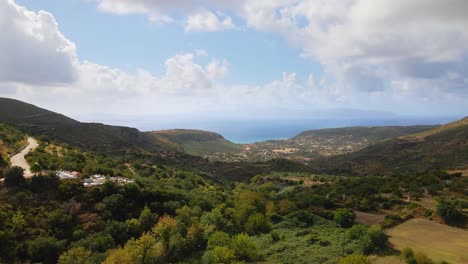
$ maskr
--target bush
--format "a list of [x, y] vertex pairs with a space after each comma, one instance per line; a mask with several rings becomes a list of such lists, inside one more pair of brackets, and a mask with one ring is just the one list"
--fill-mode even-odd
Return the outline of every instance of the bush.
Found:
[[319, 239], [318, 235], [314, 234], [312, 234], [308, 236], [307, 241], [310, 244], [314, 244], [319, 241], [321, 240]]
[[259, 257], [259, 250], [257, 246], [251, 239], [247, 234], [239, 234], [233, 237], [232, 246], [234, 250], [237, 257], [242, 260], [247, 261], [254, 261], [258, 259]]
[[60, 256], [58, 263], [61, 264], [91, 264], [91, 261], [88, 259], [91, 255], [91, 251], [88, 250], [82, 247], [75, 247], [77, 248], [72, 248], [67, 251]]
[[216, 264], [220, 263], [224, 264], [228, 264], [232, 263], [235, 259], [235, 252], [231, 249], [227, 247], [223, 247], [217, 246], [212, 249], [212, 250], [205, 252], [204, 256], [203, 257], [203, 263], [208, 264]]
[[354, 212], [350, 209], [346, 208], [340, 208], [335, 211], [333, 219], [335, 223], [336, 223], [342, 227], [344, 228], [348, 228], [352, 226], [356, 217]]
[[340, 260], [339, 264], [371, 264], [370, 260], [366, 257], [362, 255], [358, 254], [354, 254], [350, 255], [341, 260]]
[[217, 231], [210, 236], [207, 243], [207, 249], [212, 249], [217, 246], [224, 247], [230, 247], [232, 242], [231, 238], [230, 238], [229, 234], [226, 233], [221, 231]]
[[28, 255], [33, 262], [42, 262], [46, 264], [53, 264], [57, 263], [59, 252], [63, 249], [63, 245], [54, 238], [50, 237], [39, 237], [31, 241], [27, 242], [27, 251]]
[[270, 221], [274, 223], [278, 223], [282, 221], [283, 217], [278, 214], [274, 213], [271, 215], [270, 216]]
[[381, 252], [386, 248], [388, 240], [388, 236], [385, 232], [380, 229], [376, 228], [372, 228], [367, 231], [367, 233], [365, 237], [364, 237], [362, 241], [363, 245], [363, 253], [367, 255], [373, 253], [377, 253]]
[[24, 170], [20, 167], [15, 166], [4, 171], [4, 182], [6, 186], [11, 188], [18, 187], [23, 187], [26, 183], [25, 179], [23, 175], [24, 174]]
[[281, 240], [281, 238], [279, 234], [275, 231], [271, 231], [270, 234], [270, 238], [272, 242], [277, 242]]
[[245, 230], [248, 234], [253, 235], [261, 233], [267, 233], [270, 231], [271, 227], [270, 223], [269, 223], [267, 218], [262, 214], [258, 213], [253, 213], [255, 214], [250, 215], [245, 225]]
[[366, 235], [369, 228], [368, 226], [364, 225], [354, 225], [349, 229], [347, 230], [347, 234], [348, 238], [353, 240], [362, 238]]
[[314, 222], [314, 219], [315, 215], [311, 212], [303, 210], [301, 210], [292, 213], [286, 216], [286, 218], [293, 227], [298, 227], [303, 228], [312, 226]]
[[402, 258], [406, 261], [407, 264], [434, 264], [434, 262], [428, 256], [423, 253], [419, 252], [413, 252], [413, 250], [409, 248], [405, 248], [401, 253]]
[[463, 220], [463, 214], [457, 202], [455, 201], [446, 201], [444, 200], [439, 203], [437, 207], [437, 212], [446, 223], [452, 225], [460, 224]]

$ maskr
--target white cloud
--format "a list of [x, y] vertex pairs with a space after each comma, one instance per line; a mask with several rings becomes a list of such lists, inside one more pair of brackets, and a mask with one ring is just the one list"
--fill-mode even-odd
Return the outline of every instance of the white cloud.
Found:
[[[310, 76], [305, 82], [294, 73], [285, 73], [276, 80], [259, 85], [227, 84], [222, 82], [232, 66], [224, 59], [210, 59], [204, 50], [174, 55], [165, 61], [163, 74], [155, 75], [143, 69], [131, 72], [77, 59], [74, 43], [63, 36], [51, 14], [44, 12], [31, 12], [10, 1], [0, 3], [0, 29], [5, 33], [0, 40], [0, 47], [7, 60], [0, 60], [0, 95], [13, 97], [40, 104], [65, 113], [85, 113], [130, 114], [153, 113], [182, 116], [195, 113], [210, 115], [234, 114], [244, 116], [275, 117], [286, 113], [306, 115], [314, 109], [339, 107], [405, 111], [410, 106], [423, 114], [439, 105], [446, 105], [449, 101], [454, 108], [463, 109], [467, 102], [468, 68], [466, 20], [456, 7], [437, 14], [437, 1], [424, 1], [428, 7], [415, 0], [410, 6], [406, 1], [391, 2], [399, 6], [388, 5], [388, 1], [344, 0], [303, 1], [291, 0], [271, 1], [263, 0], [239, 2], [233, 7], [233, 1], [196, 1], [199, 5], [184, 1], [100, 0], [99, 7], [103, 10], [122, 14], [139, 13], [158, 18], [166, 16], [172, 18], [173, 10], [178, 9], [187, 16], [208, 10], [213, 14], [227, 14], [242, 19], [251, 27], [280, 34], [303, 50], [304, 55], [320, 61], [324, 67], [323, 77]], [[218, 23], [224, 21], [228, 16], [215, 15]], [[463, 2], [450, 0], [460, 8]], [[407, 15], [412, 10], [415, 17]]]
[[[222, 29], [222, 21], [215, 14], [220, 12], [230, 14], [242, 20], [249, 26], [258, 30], [278, 33], [294, 45], [302, 48], [304, 57], [308, 57], [319, 61], [331, 76], [327, 76], [328, 81], [335, 80], [336, 91], [350, 92], [358, 90], [373, 92], [383, 90], [384, 84], [403, 83], [421, 83], [438, 85], [445, 82], [445, 92], [460, 92], [460, 83], [449, 81], [443, 76], [450, 74], [468, 76], [463, 67], [468, 59], [468, 17], [465, 12], [468, 8], [468, 1], [464, 0], [285, 0], [272, 1], [264, 0], [220, 1], [209, 0], [189, 1], [139, 0], [131, 1], [121, 0], [100, 0], [100, 8], [109, 12], [150, 14], [161, 13], [168, 15], [176, 13], [188, 16], [186, 30], [195, 30], [216, 31]], [[390, 87], [395, 93], [401, 90], [397, 88]], [[197, 15], [193, 12], [202, 12]]]
[[75, 45], [64, 37], [58, 29], [58, 26], [53, 16], [49, 13], [42, 11], [37, 13], [28, 11], [23, 7], [18, 6], [11, 0], [0, 1], [0, 30], [1, 34], [0, 41], [0, 50], [1, 54], [0, 65], [0, 80], [11, 82], [36, 83], [45, 84], [70, 83], [75, 79], [76, 75], [75, 69], [76, 59]]
[[194, 14], [188, 16], [185, 27], [185, 30], [188, 31], [209, 32], [222, 31], [227, 29], [231, 29], [235, 28], [231, 17], [227, 16], [219, 16], [211, 12], [207, 11], [204, 11]]

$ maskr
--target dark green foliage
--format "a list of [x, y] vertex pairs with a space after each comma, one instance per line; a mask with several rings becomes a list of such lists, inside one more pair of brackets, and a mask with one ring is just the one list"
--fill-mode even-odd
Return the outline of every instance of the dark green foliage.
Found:
[[33, 262], [42, 262], [46, 264], [53, 264], [57, 263], [59, 255], [62, 250], [64, 245], [60, 242], [54, 238], [50, 237], [37, 237], [36, 239], [27, 242], [27, 253], [30, 258]]
[[55, 237], [59, 239], [64, 239], [72, 236], [73, 230], [73, 225], [74, 225], [73, 221], [72, 216], [59, 209], [59, 210], [54, 211], [49, 214], [48, 217], [47, 221], [49, 225], [49, 229], [54, 236]]
[[54, 196], [60, 184], [60, 179], [54, 174], [56, 173], [51, 173], [41, 176], [34, 176], [32, 177], [30, 182], [29, 183], [29, 188], [32, 192], [39, 193], [46, 193], [50, 196]]
[[347, 232], [347, 237], [352, 240], [360, 239], [364, 237], [367, 234], [369, 227], [365, 225], [355, 225], [348, 229]]
[[4, 171], [4, 173], [3, 173], [5, 185], [10, 188], [19, 188], [24, 187], [26, 182], [24, 176], [23, 177], [24, 170], [20, 167], [13, 167]]
[[449, 224], [454, 225], [462, 224], [464, 220], [464, 216], [461, 210], [459, 202], [455, 200], [450, 201], [444, 200], [443, 200], [438, 204], [437, 208], [437, 212], [445, 222]]
[[251, 262], [259, 259], [259, 250], [257, 246], [251, 239], [247, 234], [239, 234], [235, 236], [234, 236], [232, 240], [232, 247], [234, 250], [237, 257], [241, 260]]
[[383, 230], [376, 228], [370, 228], [367, 232], [367, 234], [363, 237], [362, 241], [363, 253], [367, 255], [369, 254], [382, 252], [386, 249], [388, 241], [388, 236]]
[[230, 234], [224, 233], [226, 232], [217, 231], [210, 236], [207, 243], [207, 249], [212, 249], [217, 246], [224, 247], [231, 247], [232, 245], [232, 241], [229, 235]]
[[157, 215], [153, 214], [150, 209], [146, 206], [145, 207], [139, 217], [139, 223], [141, 230], [145, 232], [150, 230], [155, 224], [157, 221]]
[[344, 228], [348, 228], [352, 226], [354, 222], [355, 217], [356, 217], [354, 212], [350, 209], [346, 208], [340, 208], [335, 211], [333, 220], [339, 225]]
[[247, 221], [245, 224], [245, 229], [248, 234], [253, 235], [261, 233], [267, 233], [270, 231], [271, 227], [270, 223], [269, 223], [267, 218], [262, 214], [256, 213], [253, 214], [249, 216]]
[[300, 210], [289, 214], [285, 217], [285, 221], [281, 224], [291, 225], [295, 227], [309, 227], [313, 225], [315, 216], [312, 212], [304, 210]]

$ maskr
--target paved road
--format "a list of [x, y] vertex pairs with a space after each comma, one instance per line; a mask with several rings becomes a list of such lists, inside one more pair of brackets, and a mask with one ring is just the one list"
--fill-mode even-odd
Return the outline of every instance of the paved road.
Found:
[[38, 144], [36, 140], [29, 136], [28, 141], [28, 146], [25, 148], [19, 153], [15, 155], [10, 158], [11, 166], [17, 166], [21, 167], [25, 170], [24, 175], [27, 179], [27, 177], [32, 177], [34, 173], [31, 173], [29, 164], [26, 162], [25, 157], [27, 154], [38, 147]]

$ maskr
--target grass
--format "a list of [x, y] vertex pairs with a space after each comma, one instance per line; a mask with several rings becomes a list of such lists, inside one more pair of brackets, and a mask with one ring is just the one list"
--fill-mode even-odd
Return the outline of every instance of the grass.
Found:
[[[338, 227], [332, 222], [316, 216], [312, 227], [306, 228], [284, 228], [279, 225], [274, 225], [274, 230], [282, 239], [274, 243], [269, 234], [260, 235], [255, 237], [255, 241], [259, 244], [262, 249], [262, 254], [264, 257], [264, 263], [289, 263], [293, 264], [310, 263], [325, 263], [329, 264], [338, 262], [342, 255], [342, 246], [344, 229]], [[346, 254], [359, 251], [359, 246], [357, 241], [348, 241], [345, 248]], [[317, 242], [313, 243], [309, 242], [311, 237], [316, 238]], [[330, 245], [326, 245], [328, 241]]]
[[400, 250], [406, 247], [412, 248], [415, 251], [421, 251], [427, 255], [435, 261], [447, 261], [450, 263], [468, 263], [468, 232], [463, 230], [423, 219], [412, 219], [396, 227], [389, 230], [388, 233], [391, 236], [390, 241], [395, 248]]

